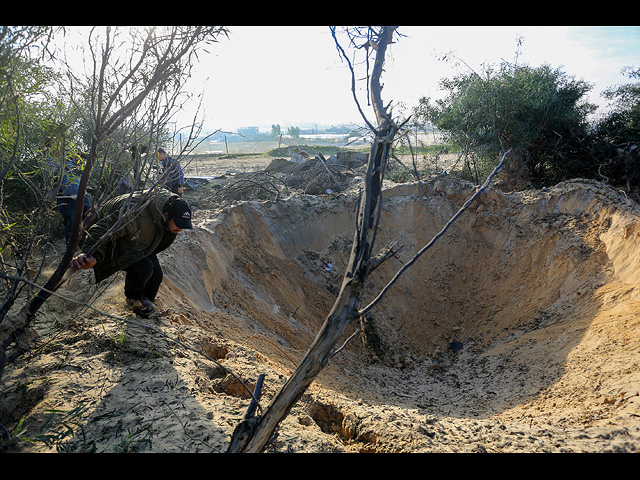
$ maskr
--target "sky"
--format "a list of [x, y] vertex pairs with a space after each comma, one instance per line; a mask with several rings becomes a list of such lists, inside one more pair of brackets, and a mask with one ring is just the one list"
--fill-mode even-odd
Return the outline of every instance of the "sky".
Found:
[[[284, 131], [290, 126], [325, 126], [364, 122], [352, 97], [350, 72], [338, 53], [329, 28], [324, 26], [231, 26], [229, 37], [210, 47], [209, 52], [200, 56], [187, 88], [204, 94], [202, 107], [206, 131], [236, 131], [239, 127], [256, 126], [265, 131], [270, 130], [272, 124], [280, 124]], [[404, 36], [390, 47], [386, 58], [382, 96], [384, 102], [406, 107], [406, 111], [417, 105], [421, 97], [441, 98], [446, 93], [439, 89], [439, 81], [459, 73], [467, 73], [469, 67], [479, 72], [483, 64], [498, 64], [503, 60], [514, 61], [519, 36], [523, 41], [517, 63], [535, 66], [546, 64], [580, 80], [594, 84], [589, 100], [604, 107], [607, 103], [599, 96], [605, 88], [633, 81], [620, 73], [623, 67], [640, 67], [640, 26], [566, 26], [400, 26], [397, 31]], [[193, 111], [186, 110], [173, 117], [177, 124], [184, 126], [193, 120]], [[468, 67], [439, 59], [448, 51], [463, 60]], [[372, 122], [373, 112], [369, 109], [364, 112]]]
[[[194, 86], [204, 92], [205, 125], [209, 128], [233, 131], [242, 126], [257, 126], [265, 130], [275, 123], [283, 127], [315, 124], [319, 126], [349, 123], [363, 123], [352, 97], [349, 70], [339, 55], [328, 27], [316, 26], [240, 26], [231, 28], [229, 38], [212, 47], [209, 54], [201, 58], [194, 74]], [[472, 68], [477, 71], [485, 64], [496, 64], [503, 60], [514, 61], [517, 49], [517, 39], [522, 38], [523, 42], [519, 50], [518, 63], [533, 66], [546, 64], [580, 80], [594, 84], [589, 100], [603, 107], [607, 105], [600, 95], [605, 88], [633, 81], [620, 73], [624, 66], [640, 67], [640, 27], [607, 26], [566, 27], [504, 26], [410, 26], [398, 28], [398, 32], [404, 35], [390, 49], [386, 60], [382, 96], [384, 103], [393, 102], [410, 108], [417, 105], [421, 97], [441, 98], [445, 93], [439, 88], [439, 81]], [[464, 60], [468, 67], [440, 59], [447, 51]], [[373, 113], [368, 109], [367, 117], [373, 121]]]

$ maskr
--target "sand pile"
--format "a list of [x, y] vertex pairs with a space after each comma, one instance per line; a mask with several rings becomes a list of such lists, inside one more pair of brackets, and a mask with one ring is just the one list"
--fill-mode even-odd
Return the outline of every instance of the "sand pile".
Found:
[[[269, 451], [408, 452], [464, 452], [637, 451], [640, 446], [640, 300], [638, 263], [640, 235], [637, 205], [598, 183], [575, 181], [544, 191], [505, 193], [490, 188], [421, 259], [405, 273], [367, 320], [372, 329], [366, 343], [357, 335], [322, 374], [284, 422]], [[243, 202], [220, 210], [208, 203], [206, 187], [191, 193], [199, 228], [185, 234], [161, 257], [166, 276], [161, 292], [160, 313], [149, 321], [153, 326], [212, 357], [251, 385], [265, 372], [264, 407], [303, 356], [334, 301], [351, 250], [357, 195], [299, 195], [280, 201]], [[70, 410], [82, 403], [88, 409], [79, 422], [82, 432], [64, 441], [72, 451], [222, 451], [248, 404], [247, 395], [235, 378], [199, 354], [130, 323], [112, 320], [86, 309], [71, 317], [68, 302], [50, 301], [40, 328], [56, 333], [44, 349], [5, 375], [4, 402], [37, 423], [49, 409]], [[400, 251], [370, 278], [365, 301], [377, 293], [398, 269], [436, 234], [474, 191], [474, 186], [448, 176], [433, 177], [422, 186], [402, 183], [386, 190], [378, 247], [398, 238]], [[94, 288], [88, 275], [76, 278], [63, 288], [67, 295], [85, 299], [96, 298], [95, 307], [112, 315], [130, 319], [121, 297], [122, 277]], [[17, 393], [28, 377], [31, 385]]]

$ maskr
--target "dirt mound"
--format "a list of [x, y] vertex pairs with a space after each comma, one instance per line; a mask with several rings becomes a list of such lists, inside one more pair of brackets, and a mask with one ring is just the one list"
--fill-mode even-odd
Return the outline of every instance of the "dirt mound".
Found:
[[[640, 446], [640, 334], [638, 265], [640, 235], [637, 205], [598, 183], [575, 181], [548, 190], [505, 193], [490, 188], [392, 288], [368, 319], [367, 342], [359, 335], [334, 359], [283, 423], [270, 451], [361, 451], [462, 452], [637, 451]], [[264, 406], [286, 379], [305, 352], [332, 306], [350, 253], [358, 195], [296, 196], [280, 201], [243, 202], [220, 210], [206, 202], [206, 188], [193, 195], [198, 228], [184, 235], [161, 257], [166, 277], [161, 290], [160, 315], [150, 320], [154, 327], [205, 352], [251, 385], [260, 373], [266, 374]], [[130, 323], [107, 321], [97, 312], [86, 311], [70, 320], [64, 301], [56, 299], [48, 304], [43, 330], [55, 322], [79, 334], [59, 340], [62, 349], [50, 348], [6, 374], [14, 387], [30, 377], [32, 386], [19, 394], [5, 388], [4, 402], [29, 406], [29, 418], [42, 421], [46, 410], [87, 404], [90, 412], [82, 424], [82, 434], [68, 440], [75, 450], [111, 451], [136, 448], [146, 451], [222, 451], [248, 404], [246, 393], [235, 377], [197, 353], [172, 343]], [[423, 184], [402, 184], [386, 189], [378, 247], [398, 238], [401, 249], [368, 282], [365, 302], [385, 285], [396, 270], [429, 241], [474, 192], [474, 185], [442, 175]], [[115, 316], [124, 317], [120, 276], [101, 288], [96, 307]], [[78, 277], [63, 288], [67, 294], [88, 299], [99, 292], [89, 289], [90, 277]]]

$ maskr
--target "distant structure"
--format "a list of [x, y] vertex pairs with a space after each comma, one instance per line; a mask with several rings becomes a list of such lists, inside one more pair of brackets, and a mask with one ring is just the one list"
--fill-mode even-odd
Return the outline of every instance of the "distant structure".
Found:
[[259, 133], [259, 129], [256, 125], [255, 127], [240, 127], [237, 129], [237, 133], [244, 136], [249, 136], [256, 135]]

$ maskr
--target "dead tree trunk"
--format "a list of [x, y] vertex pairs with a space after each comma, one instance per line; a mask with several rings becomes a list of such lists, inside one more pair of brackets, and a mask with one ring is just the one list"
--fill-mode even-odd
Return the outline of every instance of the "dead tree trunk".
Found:
[[262, 416], [244, 420], [237, 426], [227, 453], [257, 453], [263, 451], [280, 423], [335, 353], [335, 347], [348, 326], [360, 317], [358, 305], [361, 299], [366, 276], [381, 262], [381, 257], [373, 255], [375, 236], [379, 220], [382, 196], [382, 183], [385, 166], [390, 153], [391, 145], [398, 128], [384, 110], [380, 97], [380, 79], [386, 48], [390, 43], [394, 27], [384, 27], [375, 45], [376, 57], [371, 77], [371, 95], [378, 123], [370, 155], [364, 190], [360, 200], [355, 236], [350, 258], [337, 300], [318, 334], [298, 367], [269, 405]]

